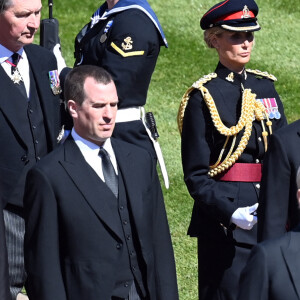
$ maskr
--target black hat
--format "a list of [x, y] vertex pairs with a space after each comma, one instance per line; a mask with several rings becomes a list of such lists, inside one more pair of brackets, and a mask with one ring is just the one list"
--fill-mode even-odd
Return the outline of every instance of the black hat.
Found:
[[261, 29], [257, 21], [256, 17], [258, 13], [258, 7], [254, 0], [227, 0], [219, 3], [214, 6], [205, 13], [200, 22], [200, 27], [204, 30], [217, 26], [219, 26], [226, 30], [233, 31], [257, 31]]

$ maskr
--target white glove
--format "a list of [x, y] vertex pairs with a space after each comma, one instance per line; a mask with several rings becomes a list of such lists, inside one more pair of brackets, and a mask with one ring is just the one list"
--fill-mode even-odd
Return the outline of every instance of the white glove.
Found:
[[61, 49], [60, 44], [56, 44], [54, 48], [53, 47], [53, 52], [56, 58], [58, 67], [58, 72], [60, 75], [61, 70], [66, 67], [66, 64], [61, 52]]
[[257, 217], [254, 215], [252, 214], [257, 210], [258, 204], [259, 203], [257, 203], [252, 206], [245, 207], [241, 207], [239, 208], [232, 214], [231, 221], [233, 223], [239, 227], [246, 230], [251, 230], [253, 226], [257, 223]]

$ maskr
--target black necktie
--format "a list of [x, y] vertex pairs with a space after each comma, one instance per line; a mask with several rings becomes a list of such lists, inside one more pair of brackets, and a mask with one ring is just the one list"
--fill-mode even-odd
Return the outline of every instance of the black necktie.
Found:
[[109, 187], [116, 197], [118, 197], [118, 178], [115, 172], [114, 168], [107, 152], [103, 147], [101, 147], [99, 153], [102, 159], [102, 169], [105, 181], [105, 182], [107, 185]]
[[11, 73], [12, 74], [16, 71], [17, 67], [20, 57], [21, 56], [17, 53], [15, 53], [11, 56], [12, 58]]

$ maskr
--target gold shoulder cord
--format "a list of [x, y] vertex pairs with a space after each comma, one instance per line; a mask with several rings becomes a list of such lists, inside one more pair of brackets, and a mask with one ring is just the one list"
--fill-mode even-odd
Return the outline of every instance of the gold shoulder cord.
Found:
[[[238, 159], [246, 148], [251, 134], [254, 117], [261, 122], [263, 130], [262, 134], [266, 152], [267, 150], [267, 139], [268, 133], [265, 129], [264, 120], [264, 115], [268, 121], [266, 123], [269, 129], [270, 134], [272, 134], [272, 123], [269, 119], [264, 106], [260, 101], [256, 101], [256, 94], [252, 93], [250, 89], [243, 89], [241, 115], [237, 125], [229, 128], [224, 125], [219, 115], [217, 108], [213, 99], [207, 88], [206, 89], [203, 85], [207, 82], [218, 76], [214, 73], [205, 76], [193, 84], [193, 86], [187, 90], [182, 99], [180, 105], [177, 117], [178, 127], [181, 135], [185, 109], [190, 98], [190, 94], [195, 88], [199, 89], [208, 108], [215, 128], [223, 135], [227, 137], [218, 159], [216, 163], [210, 167], [208, 174], [212, 177], [223, 172], [231, 167]], [[232, 144], [228, 154], [225, 159], [221, 162], [225, 148], [231, 136], [233, 136]], [[245, 130], [237, 148], [233, 153], [237, 135], [244, 127]]]

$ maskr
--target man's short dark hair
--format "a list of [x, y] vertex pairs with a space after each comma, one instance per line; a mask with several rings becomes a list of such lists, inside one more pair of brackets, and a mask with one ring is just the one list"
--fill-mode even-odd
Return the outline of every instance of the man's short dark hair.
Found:
[[101, 84], [106, 85], [112, 82], [113, 80], [112, 76], [104, 69], [98, 66], [92, 65], [83, 65], [74, 68], [70, 71], [66, 78], [64, 85], [64, 98], [66, 101], [71, 100], [75, 101], [77, 104], [81, 105], [85, 98], [84, 84], [87, 78], [93, 78], [96, 82]]
[[14, 4], [13, 1], [14, 0], [0, 0], [0, 14], [1, 14]]

